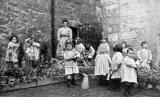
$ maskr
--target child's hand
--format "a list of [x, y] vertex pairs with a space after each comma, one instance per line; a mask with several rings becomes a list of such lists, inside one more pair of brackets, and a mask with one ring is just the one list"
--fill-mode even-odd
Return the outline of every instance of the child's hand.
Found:
[[152, 62], [150, 60], [146, 63], [150, 64]]

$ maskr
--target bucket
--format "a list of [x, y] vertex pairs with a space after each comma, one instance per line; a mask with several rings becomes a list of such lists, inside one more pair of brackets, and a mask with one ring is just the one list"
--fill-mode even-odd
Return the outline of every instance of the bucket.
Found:
[[89, 78], [87, 74], [83, 74], [84, 76], [83, 80], [81, 85], [82, 89], [88, 89], [89, 87]]

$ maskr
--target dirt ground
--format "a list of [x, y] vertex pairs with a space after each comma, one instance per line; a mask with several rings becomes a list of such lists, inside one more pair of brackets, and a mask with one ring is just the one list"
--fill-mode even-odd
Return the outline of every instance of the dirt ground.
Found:
[[[14, 91], [6, 92], [0, 94], [0, 97], [123, 97], [122, 92], [119, 91], [121, 90], [116, 91], [110, 90], [107, 89], [107, 86], [104, 86], [102, 87], [98, 85], [97, 81], [94, 80], [90, 82], [90, 88], [86, 90], [82, 89], [80, 85], [69, 88], [66, 87], [65, 83], [51, 84], [53, 85], [42, 86], [33, 88], [18, 90]], [[152, 90], [142, 90], [140, 93], [139, 91], [133, 96], [130, 97], [160, 97], [160, 91], [159, 91], [155, 89], [150, 89]], [[81, 83], [80, 81], [79, 83]]]

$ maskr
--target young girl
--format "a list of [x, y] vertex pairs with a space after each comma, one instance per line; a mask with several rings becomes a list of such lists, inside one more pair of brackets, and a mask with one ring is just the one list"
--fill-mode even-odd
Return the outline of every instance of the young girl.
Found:
[[35, 54], [33, 44], [32, 46], [32, 41], [28, 40], [27, 40], [25, 44], [25, 47], [24, 47], [26, 59], [25, 62], [26, 60], [26, 66], [25, 66], [27, 70], [26, 73], [26, 81], [29, 81], [31, 77], [31, 73], [33, 70], [34, 68], [34, 73], [34, 77], [32, 78], [36, 78], [35, 73], [35, 71], [34, 66], [35, 68], [35, 63], [34, 62], [35, 58]]
[[95, 53], [95, 51], [93, 47], [88, 43], [86, 43], [85, 46], [85, 50], [83, 52], [84, 57], [89, 63], [91, 61]]
[[79, 52], [81, 55], [82, 53], [85, 48], [83, 44], [82, 43], [81, 39], [80, 38], [76, 38], [75, 41], [75, 50]]
[[122, 63], [121, 74], [121, 82], [123, 82], [124, 86], [124, 95], [127, 97], [129, 97], [129, 95], [132, 95], [131, 88], [133, 84], [137, 83], [137, 73], [136, 69], [138, 65], [137, 63], [136, 65], [136, 62], [132, 56], [133, 56], [134, 52], [132, 48], [128, 48], [127, 50], [127, 54], [124, 58]]
[[32, 38], [32, 43], [34, 50], [34, 55], [35, 53], [34, 58], [35, 56], [34, 61], [35, 61], [34, 64], [34, 68], [37, 68], [38, 62], [40, 58], [40, 46], [41, 46], [39, 42], [37, 42], [35, 37]]
[[[147, 41], [143, 41], [141, 44], [142, 49], [137, 52], [137, 55], [140, 61], [141, 72], [142, 71], [144, 71], [149, 73], [150, 72], [150, 68], [152, 67], [150, 67], [152, 59], [152, 54], [150, 50], [149, 48], [148, 50], [148, 45]], [[150, 84], [149, 83], [147, 87], [150, 88], [153, 86]]]
[[112, 85], [113, 85], [111, 89], [113, 89], [120, 88], [120, 84], [121, 74], [121, 67], [123, 58], [122, 51], [122, 46], [120, 44], [116, 44], [114, 48], [113, 49], [114, 53], [115, 52], [112, 58], [112, 74], [111, 78], [113, 83]]
[[128, 42], [124, 41], [121, 43], [122, 47], [122, 52], [124, 56], [127, 54], [127, 48], [128, 50], [127, 43]]
[[102, 85], [104, 84], [104, 78], [108, 73], [109, 75], [110, 69], [110, 64], [112, 63], [111, 60], [110, 56], [109, 55], [109, 50], [108, 52], [109, 48], [108, 44], [106, 44], [106, 40], [104, 39], [103, 38], [102, 42], [98, 48], [97, 54], [95, 60], [95, 69], [94, 74], [95, 76], [99, 76], [99, 84]]
[[65, 74], [67, 77], [67, 87], [71, 87], [71, 85], [77, 85], [77, 83], [75, 81], [75, 74], [79, 73], [79, 69], [77, 65], [76, 58], [80, 57], [80, 53], [76, 51], [73, 47], [73, 44], [71, 43], [66, 43], [66, 49], [64, 53], [65, 67]]
[[140, 64], [141, 62], [140, 66], [145, 68], [146, 70], [150, 70], [150, 64], [152, 60], [152, 54], [150, 50], [149, 48], [148, 50], [148, 43], [145, 41], [144, 40], [141, 44], [142, 49], [137, 52], [137, 55], [140, 60]]
[[18, 52], [19, 44], [18, 37], [17, 36], [13, 36], [10, 38], [10, 42], [8, 44], [6, 55], [6, 62], [10, 64], [9, 67], [11, 67], [11, 68], [15, 66], [13, 65], [18, 63]]
[[18, 52], [19, 44], [18, 37], [17, 36], [13, 36], [10, 38], [10, 42], [8, 44], [6, 55], [6, 62], [8, 63], [8, 67], [9, 69], [6, 73], [5, 75], [9, 76], [9, 84], [12, 85], [13, 85], [16, 79], [14, 78], [18, 78], [18, 76], [16, 72], [15, 73], [15, 69], [17, 72], [18, 68]]

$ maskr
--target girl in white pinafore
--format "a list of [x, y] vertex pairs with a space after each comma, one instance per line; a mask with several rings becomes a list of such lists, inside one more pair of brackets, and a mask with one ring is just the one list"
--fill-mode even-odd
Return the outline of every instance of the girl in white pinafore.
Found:
[[111, 60], [111, 59], [108, 53], [110, 52], [108, 52], [109, 46], [105, 44], [107, 44], [107, 43], [105, 39], [103, 39], [102, 42], [98, 48], [97, 54], [95, 60], [95, 69], [94, 74], [95, 76], [99, 76], [99, 84], [102, 85], [103, 85], [104, 77], [105, 76], [109, 74], [110, 70], [110, 64], [112, 63]]
[[122, 62], [121, 75], [121, 82], [123, 82], [124, 86], [124, 95], [127, 97], [129, 97], [129, 95], [132, 95], [132, 92], [130, 91], [133, 84], [137, 83], [137, 73], [136, 69], [138, 65], [137, 63], [132, 56], [133, 56], [134, 52], [132, 48], [128, 48], [127, 50], [127, 54], [124, 58]]
[[113, 51], [115, 52], [112, 58], [112, 73], [111, 77], [112, 81], [113, 85], [112, 83], [112, 88], [110, 89], [115, 89], [120, 88], [120, 84], [121, 74], [121, 67], [123, 58], [122, 51], [123, 48], [122, 48], [121, 44], [117, 44], [113, 47]]

